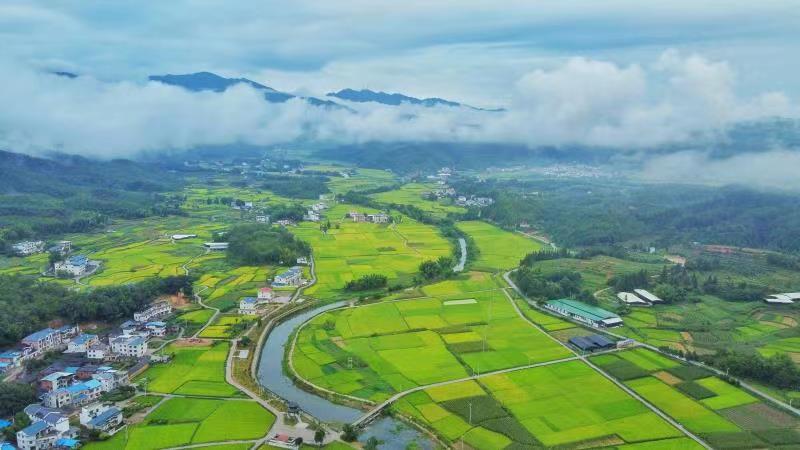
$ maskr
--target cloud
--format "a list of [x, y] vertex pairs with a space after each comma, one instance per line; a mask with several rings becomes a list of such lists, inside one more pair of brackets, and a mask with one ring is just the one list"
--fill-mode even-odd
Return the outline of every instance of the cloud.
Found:
[[797, 175], [797, 167], [800, 167], [800, 153], [783, 150], [774, 150], [762, 153], [742, 154], [722, 159], [711, 159], [707, 153], [690, 151], [657, 157], [647, 161], [638, 177], [646, 181], [749, 186], [786, 190], [800, 190], [800, 179]]
[[743, 99], [736, 94], [736, 73], [728, 63], [668, 50], [654, 61], [624, 65], [581, 57], [568, 59], [558, 66], [531, 70], [510, 87], [507, 113], [482, 113], [461, 108], [404, 106], [390, 107], [373, 104], [354, 104], [359, 113], [314, 107], [299, 99], [280, 104], [266, 103], [256, 90], [242, 84], [222, 93], [191, 93], [179, 88], [155, 83], [108, 82], [85, 76], [72, 80], [44, 73], [13, 62], [0, 63], [0, 96], [10, 108], [0, 109], [0, 146], [11, 150], [35, 153], [55, 150], [104, 157], [134, 155], [143, 151], [189, 149], [199, 146], [244, 143], [264, 146], [299, 139], [338, 143], [381, 141], [435, 141], [512, 143], [533, 146], [585, 145], [627, 149], [646, 149], [714, 134], [736, 122], [778, 116], [800, 117], [797, 107], [782, 93], [770, 92]]

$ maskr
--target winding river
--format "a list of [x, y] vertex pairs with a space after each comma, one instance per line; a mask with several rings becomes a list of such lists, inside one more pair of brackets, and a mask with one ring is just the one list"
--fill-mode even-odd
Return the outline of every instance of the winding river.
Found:
[[[260, 385], [286, 400], [296, 403], [305, 411], [323, 422], [352, 423], [363, 413], [361, 410], [337, 404], [295, 386], [291, 379], [284, 374], [282, 362], [285, 348], [293, 331], [302, 324], [320, 313], [346, 305], [345, 301], [319, 307], [294, 316], [275, 327], [269, 334], [263, 346], [257, 374]], [[414, 441], [420, 449], [432, 449], [437, 447], [428, 437], [397, 419], [389, 417], [385, 417], [372, 423], [364, 430], [359, 439], [365, 441], [373, 436], [384, 442], [379, 448], [387, 450], [404, 450]]]

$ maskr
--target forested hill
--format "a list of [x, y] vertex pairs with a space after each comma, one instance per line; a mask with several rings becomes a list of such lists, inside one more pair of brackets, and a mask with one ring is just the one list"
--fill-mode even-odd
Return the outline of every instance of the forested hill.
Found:
[[28, 238], [45, 238], [52, 235], [70, 232], [86, 231], [103, 223], [109, 217], [132, 218], [179, 213], [179, 200], [166, 192], [174, 192], [182, 183], [182, 177], [155, 165], [124, 160], [98, 161], [75, 156], [56, 155], [51, 158], [40, 158], [0, 150], [0, 241], [0, 246], [4, 247], [7, 242]]
[[481, 211], [482, 217], [511, 227], [526, 221], [552, 236], [559, 244], [570, 247], [614, 244], [634, 240], [649, 242], [660, 247], [679, 242], [688, 243], [696, 241], [706, 244], [718, 244], [742, 247], [764, 248], [800, 253], [800, 197], [790, 194], [763, 192], [742, 188], [720, 188], [686, 185], [658, 186], [581, 181], [546, 180], [539, 182], [493, 182], [456, 184], [460, 192], [492, 196], [497, 202]]

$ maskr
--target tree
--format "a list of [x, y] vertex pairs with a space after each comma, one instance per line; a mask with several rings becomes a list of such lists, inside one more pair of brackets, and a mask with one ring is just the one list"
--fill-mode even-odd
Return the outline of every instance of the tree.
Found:
[[0, 382], [0, 417], [7, 417], [11, 416], [22, 409], [26, 406], [37, 401], [35, 389], [30, 385], [18, 383], [10, 383]]
[[350, 424], [345, 424], [342, 429], [341, 439], [347, 442], [353, 442], [358, 439], [359, 431], [358, 429]]
[[324, 429], [320, 427], [315, 431], [314, 438], [315, 443], [316, 443], [321, 446], [323, 442], [326, 435], [326, 433]]

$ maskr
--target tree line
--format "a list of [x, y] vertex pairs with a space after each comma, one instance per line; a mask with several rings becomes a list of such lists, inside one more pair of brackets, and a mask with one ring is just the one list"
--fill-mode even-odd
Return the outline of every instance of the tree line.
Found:
[[25, 336], [46, 326], [51, 320], [62, 319], [70, 323], [97, 320], [113, 322], [129, 318], [137, 311], [142, 309], [160, 295], [182, 294], [192, 296], [192, 279], [187, 276], [179, 276], [149, 279], [138, 283], [119, 286], [100, 287], [89, 291], [75, 292], [55, 283], [38, 281], [32, 278], [18, 275], [12, 276], [0, 276], [0, 346], [9, 346], [15, 344]]

